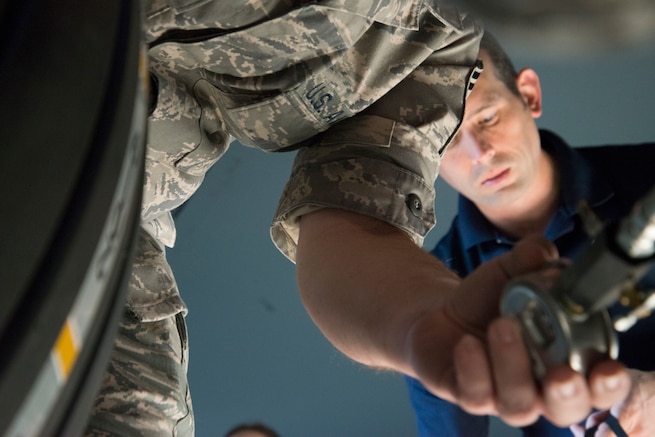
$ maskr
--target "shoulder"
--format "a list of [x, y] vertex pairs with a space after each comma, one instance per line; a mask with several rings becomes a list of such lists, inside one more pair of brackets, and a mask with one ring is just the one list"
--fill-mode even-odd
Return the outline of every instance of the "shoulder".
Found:
[[626, 169], [626, 164], [633, 164], [637, 160], [645, 160], [639, 164], [648, 165], [647, 159], [655, 156], [655, 142], [636, 143], [577, 146], [573, 147], [555, 133], [547, 129], [539, 129], [542, 146], [548, 151], [567, 150], [572, 150], [581, 155], [586, 159], [600, 166], [620, 170]]
[[[639, 144], [612, 145], [581, 147], [575, 148], [579, 153], [601, 171], [608, 176], [621, 177], [638, 180], [642, 184], [649, 182], [655, 183], [655, 178], [653, 170], [653, 163], [655, 163], [655, 143], [643, 143]], [[619, 180], [616, 185], [620, 184]]]
[[653, 168], [655, 161], [655, 143], [644, 143], [640, 144], [611, 145], [584, 147], [576, 148], [579, 152], [593, 167], [613, 188], [624, 202], [628, 202], [630, 205], [645, 195], [655, 186], [655, 172]]
[[[623, 168], [622, 163], [627, 163], [634, 164], [633, 160], [640, 160], [655, 157], [655, 143], [641, 143], [639, 144], [611, 145], [590, 146], [584, 147], [577, 147], [576, 150], [587, 159], [599, 162], [617, 168]], [[611, 162], [612, 157], [617, 159]], [[649, 164], [646, 161], [644, 165]]]

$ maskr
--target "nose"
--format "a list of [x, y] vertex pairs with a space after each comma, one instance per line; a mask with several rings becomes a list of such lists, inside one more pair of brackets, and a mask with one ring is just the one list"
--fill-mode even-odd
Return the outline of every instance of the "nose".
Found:
[[460, 138], [460, 146], [474, 163], [480, 162], [491, 157], [496, 153], [493, 147], [484, 137], [484, 136], [468, 130], [462, 130]]

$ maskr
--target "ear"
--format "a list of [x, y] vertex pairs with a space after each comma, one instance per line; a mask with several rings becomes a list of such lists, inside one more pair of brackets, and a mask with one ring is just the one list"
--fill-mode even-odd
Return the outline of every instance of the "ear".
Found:
[[526, 68], [519, 71], [516, 81], [517, 87], [522, 97], [524, 102], [534, 118], [540, 117], [542, 113], [542, 95], [539, 78], [537, 74], [533, 69]]

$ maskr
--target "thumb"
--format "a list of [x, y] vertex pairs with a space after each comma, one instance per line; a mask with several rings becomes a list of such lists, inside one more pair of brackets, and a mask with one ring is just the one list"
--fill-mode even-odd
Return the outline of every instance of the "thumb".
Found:
[[506, 277], [505, 281], [538, 269], [544, 266], [545, 263], [554, 261], [559, 258], [559, 254], [555, 245], [544, 237], [539, 235], [533, 235], [520, 240], [511, 251], [500, 256], [490, 262], [497, 261], [504, 272]]
[[556, 260], [558, 256], [558, 251], [554, 244], [543, 237], [534, 235], [523, 239], [510, 251], [482, 264], [461, 282], [459, 288], [447, 305], [447, 311], [451, 317], [467, 331], [484, 337], [488, 323], [499, 315], [499, 301], [504, 288], [509, 280], [541, 268], [547, 263]]

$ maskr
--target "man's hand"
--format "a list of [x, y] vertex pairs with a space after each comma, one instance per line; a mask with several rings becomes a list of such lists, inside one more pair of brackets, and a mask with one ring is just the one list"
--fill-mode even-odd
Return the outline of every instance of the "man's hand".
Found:
[[594, 368], [588, 380], [568, 367], [553, 369], [541, 386], [533, 379], [530, 359], [519, 330], [512, 320], [499, 318], [499, 299], [508, 280], [538, 269], [558, 256], [554, 245], [542, 237], [527, 239], [510, 252], [482, 265], [463, 280], [448, 270], [430, 254], [418, 247], [400, 230], [379, 220], [338, 210], [324, 209], [302, 216], [296, 263], [299, 290], [310, 316], [330, 341], [347, 356], [366, 365], [394, 370], [416, 378], [436, 395], [456, 403], [472, 413], [497, 415], [511, 425], [519, 426], [531, 423], [542, 414], [559, 426], [569, 426], [587, 417], [592, 407], [606, 409], [623, 399], [629, 391], [629, 376], [620, 364], [610, 361]]
[[[512, 426], [524, 426], [534, 422], [541, 414], [558, 426], [568, 426], [581, 420], [588, 415], [592, 408], [606, 408], [624, 398], [631, 385], [626, 371], [620, 363], [609, 360], [593, 367], [588, 379], [566, 366], [551, 369], [544, 381], [536, 382], [533, 377], [530, 358], [523, 342], [520, 328], [514, 319], [498, 317], [498, 304], [501, 291], [508, 280], [539, 268], [547, 261], [553, 260], [558, 256], [552, 245], [540, 237], [524, 239], [512, 251], [481, 266], [464, 280], [447, 304], [434, 313], [432, 320], [425, 319], [421, 322], [428, 325], [420, 328], [425, 338], [415, 338], [414, 356], [427, 360], [426, 364], [415, 361], [420, 380], [437, 395], [454, 402], [472, 414], [495, 414]], [[446, 379], [432, 380], [428, 363], [435, 360], [422, 352], [434, 339], [428, 339], [438, 328], [442, 339], [445, 325], [449, 331], [445, 337], [459, 338], [452, 348], [452, 369], [441, 369], [441, 377]]]
[[595, 413], [589, 416], [584, 427], [580, 425], [573, 425], [571, 429], [575, 437], [585, 437], [585, 430], [597, 426], [595, 437], [616, 437], [607, 424], [603, 423], [609, 413], [617, 418], [619, 423], [625, 432], [631, 437], [646, 437], [655, 436], [655, 372], [646, 372], [635, 370], [629, 371], [632, 382], [632, 386], [628, 395], [624, 400], [613, 405], [607, 410]]

